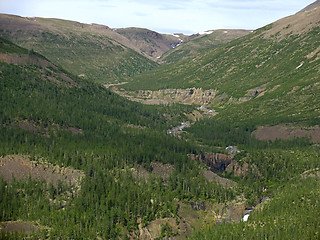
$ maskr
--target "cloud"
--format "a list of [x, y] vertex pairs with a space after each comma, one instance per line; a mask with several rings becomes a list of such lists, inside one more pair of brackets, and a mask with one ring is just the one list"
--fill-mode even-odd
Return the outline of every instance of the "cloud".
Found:
[[0, 0], [0, 9], [5, 13], [17, 14], [24, 16], [29, 16], [52, 17], [78, 21], [86, 23], [97, 23], [106, 25], [117, 28], [126, 27], [138, 27], [147, 28], [161, 32], [178, 32], [193, 33], [211, 29], [226, 28], [239, 28], [254, 29], [263, 26], [280, 18], [296, 12], [315, 0], [160, 0], [52, 0]]

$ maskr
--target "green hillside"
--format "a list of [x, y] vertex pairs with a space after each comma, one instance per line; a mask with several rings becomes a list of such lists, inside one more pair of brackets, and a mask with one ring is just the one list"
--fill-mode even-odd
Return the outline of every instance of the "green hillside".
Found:
[[[305, 82], [312, 83], [316, 81], [316, 75], [319, 63], [318, 58], [318, 48], [317, 43], [319, 40], [319, 25], [316, 23], [309, 25], [306, 31], [299, 32], [295, 30], [297, 24], [290, 24], [290, 18], [281, 22], [271, 24], [244, 37], [235, 40], [218, 48], [206, 51], [176, 64], [172, 64], [168, 66], [162, 66], [152, 71], [135, 78], [125, 87], [129, 89], [144, 89], [181, 88], [200, 87], [206, 89], [218, 89], [221, 93], [225, 93], [234, 97], [240, 97], [245, 95], [246, 91], [260, 86], [264, 84], [269, 84], [269, 88], [272, 88], [278, 84], [284, 84], [289, 85], [298, 79], [300, 83]], [[318, 14], [318, 9], [310, 14], [302, 13], [292, 16], [291, 18], [302, 18], [307, 22], [316, 21]]]
[[[183, 116], [182, 112], [190, 111], [192, 108], [176, 105], [169, 108], [165, 106], [153, 107], [131, 102], [90, 81], [71, 75], [35, 52], [28, 51], [15, 45], [4, 39], [0, 39], [0, 85], [1, 90], [0, 113], [0, 153], [1, 157], [0, 172], [10, 158], [17, 159], [24, 158], [22, 166], [30, 166], [48, 168], [48, 164], [80, 170], [85, 174], [80, 184], [81, 188], [78, 193], [70, 192], [67, 183], [59, 182], [57, 186], [29, 178], [20, 180], [17, 175], [8, 182], [0, 177], [0, 209], [2, 222], [15, 221], [31, 222], [43, 230], [35, 233], [34, 238], [80, 238], [93, 239], [97, 237], [114, 239], [121, 236], [134, 236], [138, 233], [139, 220], [144, 228], [154, 219], [168, 218], [176, 224], [176, 220], [182, 219], [178, 212], [178, 206], [184, 202], [201, 200], [221, 204], [234, 198], [237, 192], [233, 189], [226, 189], [214, 182], [209, 182], [201, 173], [201, 167], [194, 161], [188, 158], [187, 154], [202, 151], [190, 143], [175, 138], [165, 133], [167, 129], [177, 124]], [[21, 235], [7, 235], [2, 233], [1, 237], [19, 239]], [[177, 233], [163, 227], [165, 236]], [[154, 168], [165, 168], [160, 172], [153, 173]], [[28, 163], [28, 157], [34, 162]], [[162, 178], [163, 173], [168, 177]]]
[[226, 116], [235, 119], [253, 119], [258, 118], [266, 123], [276, 122], [276, 119], [281, 118], [285, 121], [292, 117], [294, 119], [308, 117], [318, 119], [319, 97], [319, 70], [320, 64], [318, 43], [320, 39], [319, 28], [319, 10], [315, 9], [311, 12], [297, 14], [269, 25], [250, 34], [219, 47], [204, 52], [177, 63], [166, 66], [162, 66], [147, 73], [135, 77], [123, 87], [130, 90], [149, 89], [153, 90], [167, 88], [198, 88], [219, 90], [216, 99], [211, 105], [221, 112], [221, 117]]
[[162, 63], [174, 63], [179, 61], [197, 54], [197, 53], [206, 51], [210, 49], [215, 48], [231, 41], [235, 39], [246, 35], [251, 32], [248, 30], [243, 30], [224, 29], [220, 30], [208, 31], [208, 34], [200, 35], [197, 37], [180, 45], [177, 47], [167, 52], [158, 60]]
[[112, 83], [124, 81], [128, 78], [145, 71], [147, 71], [157, 66], [157, 64], [141, 54], [140, 50], [131, 45], [128, 39], [118, 34], [108, 27], [100, 25], [94, 25], [83, 24], [76, 22], [55, 19], [33, 18], [22, 18], [17, 16], [0, 14], [0, 36], [5, 38], [28, 49], [32, 49], [40, 53], [56, 64], [74, 74], [101, 83]]
[[[54, 19], [28, 18], [0, 15], [0, 64], [0, 239], [256, 239], [319, 239], [320, 213], [319, 199], [320, 195], [320, 47], [320, 9], [308, 8], [308, 12], [301, 12], [219, 46], [209, 47], [204, 43], [210, 37], [195, 39], [192, 44], [203, 44], [205, 49], [176, 63], [159, 66], [139, 53], [139, 47], [127, 40], [138, 36], [135, 28], [128, 36], [128, 28], [120, 34], [101, 25], [89, 25]], [[102, 86], [102, 82], [130, 81], [116, 92], [147, 100], [154, 96], [167, 101], [168, 105], [145, 105], [131, 101]], [[204, 106], [172, 104], [173, 100], [187, 104], [197, 102]], [[178, 51], [172, 51], [172, 61], [178, 61]], [[140, 91], [145, 90], [169, 89], [161, 92]], [[186, 49], [180, 56], [190, 54]]]

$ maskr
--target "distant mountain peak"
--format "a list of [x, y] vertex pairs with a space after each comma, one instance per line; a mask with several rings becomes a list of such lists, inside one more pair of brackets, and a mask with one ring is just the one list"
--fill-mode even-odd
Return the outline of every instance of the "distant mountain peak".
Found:
[[314, 9], [320, 6], [320, 0], [318, 0], [313, 3], [309, 5], [300, 11], [299, 12], [299, 13], [304, 12], [306, 12]]

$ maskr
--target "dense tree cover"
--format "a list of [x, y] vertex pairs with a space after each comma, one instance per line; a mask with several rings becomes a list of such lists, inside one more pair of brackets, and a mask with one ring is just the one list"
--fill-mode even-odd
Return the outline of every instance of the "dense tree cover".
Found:
[[316, 178], [305, 178], [298, 177], [290, 181], [278, 188], [271, 200], [263, 202], [262, 206], [249, 216], [248, 222], [234, 223], [228, 223], [217, 226], [211, 226], [204, 230], [195, 233], [190, 239], [267, 239], [319, 239], [320, 235], [319, 229], [320, 221], [319, 215], [320, 213], [319, 203], [320, 195], [320, 181]]
[[[180, 105], [155, 107], [130, 102], [102, 87], [71, 75], [53, 65], [37, 63], [17, 65], [0, 63], [0, 155], [17, 154], [25, 154], [35, 161], [43, 158], [53, 164], [81, 169], [85, 174], [79, 192], [72, 192], [62, 182], [55, 186], [29, 179], [21, 181], [4, 182], [0, 177], [0, 221], [24, 220], [36, 222], [47, 228], [35, 234], [33, 238], [66, 239], [94, 239], [98, 237], [103, 239], [126, 238], [132, 231], [136, 231], [140, 220], [144, 226], [154, 219], [162, 217], [173, 217], [178, 220], [179, 201], [197, 200], [224, 203], [231, 201], [240, 193], [247, 199], [248, 207], [257, 205], [264, 196], [272, 199], [260, 205], [250, 217], [249, 223], [220, 224], [194, 234], [193, 239], [317, 239], [319, 222], [319, 178], [305, 178], [301, 174], [307, 170], [319, 168], [320, 150], [307, 139], [296, 139], [285, 141], [264, 142], [257, 140], [250, 135], [262, 118], [258, 117], [253, 121], [249, 118], [236, 120], [235, 114], [230, 118], [226, 117], [229, 110], [223, 112], [213, 119], [200, 121], [188, 129], [200, 144], [223, 148], [229, 145], [238, 145], [243, 151], [234, 157], [240, 165], [249, 163], [249, 170], [245, 176], [235, 177], [231, 173], [227, 176], [238, 182], [239, 189], [227, 189], [213, 182], [208, 182], [204, 177], [198, 164], [186, 156], [191, 153], [202, 153], [202, 148], [193, 145], [192, 141], [187, 141], [167, 135], [166, 130], [178, 123], [182, 117], [182, 110], [191, 111], [192, 107], [184, 107]], [[172, 165], [174, 169], [168, 179], [163, 179], [154, 175], [146, 178], [132, 173], [140, 166], [152, 172], [152, 162]], [[48, 61], [32, 51], [26, 52], [16, 46], [10, 46], [10, 42], [1, 41], [3, 52], [23, 54]], [[13, 234], [9, 236], [0, 235], [4, 238], [20, 239], [22, 235]], [[288, 119], [283, 116], [276, 119], [280, 122]], [[164, 226], [163, 236], [170, 231]]]
[[[158, 217], [177, 217], [178, 202], [198, 199], [219, 202], [223, 202], [233, 199], [237, 193], [231, 189], [226, 189], [215, 183], [208, 182], [200, 172], [199, 165], [187, 157], [187, 153], [196, 153], [201, 151], [187, 142], [167, 135], [166, 130], [181, 119], [181, 109], [192, 109], [177, 105], [169, 108], [168, 106], [154, 107], [133, 103], [112, 93], [108, 90], [95, 84], [71, 76], [59, 68], [35, 65], [17, 65], [1, 63], [0, 84], [1, 93], [0, 100], [0, 155], [27, 154], [35, 161], [43, 157], [51, 163], [83, 170], [85, 174], [79, 194], [70, 194], [63, 184], [60, 189], [30, 180], [6, 183], [1, 180], [0, 217], [2, 221], [17, 220], [37, 221], [41, 225], [49, 227], [50, 231], [40, 234], [47, 234], [50, 239], [84, 238], [93, 240], [98, 236], [104, 239], [126, 236], [138, 227], [137, 220], [141, 219], [144, 226]], [[152, 175], [147, 179], [133, 176], [132, 169], [140, 165], [150, 171], [152, 170], [151, 162], [170, 163], [175, 168], [167, 181]], [[169, 114], [171, 122], [167, 118]]]
[[193, 134], [198, 140], [210, 145], [224, 147], [232, 145], [237, 145], [244, 149], [276, 149], [286, 149], [298, 146], [310, 146], [311, 144], [310, 139], [304, 138], [296, 138], [287, 140], [265, 141], [260, 141], [255, 138], [252, 133], [256, 128], [256, 122], [246, 121], [233, 121], [226, 119], [205, 119], [198, 122], [186, 130]]

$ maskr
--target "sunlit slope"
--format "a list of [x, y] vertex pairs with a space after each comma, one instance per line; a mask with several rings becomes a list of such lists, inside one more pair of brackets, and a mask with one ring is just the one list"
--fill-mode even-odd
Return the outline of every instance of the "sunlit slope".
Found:
[[167, 66], [163, 66], [145, 74], [137, 76], [125, 87], [129, 89], [150, 89], [173, 88], [184, 88], [195, 87], [207, 89], [218, 89], [220, 94], [224, 93], [231, 97], [237, 98], [245, 96], [248, 90], [267, 84], [267, 89], [272, 89], [279, 84], [283, 92], [289, 93], [295, 85], [304, 86], [319, 82], [319, 57], [320, 49], [318, 44], [320, 40], [319, 28], [320, 14], [320, 9], [315, 9], [311, 11], [300, 13], [278, 21], [254, 32], [246, 36], [235, 40], [218, 48], [206, 51], [189, 58], [178, 63]]
[[74, 74], [103, 83], [112, 82], [124, 81], [128, 78], [140, 73], [154, 68], [157, 64], [140, 53], [140, 49], [131, 44], [129, 40], [106, 26], [93, 24], [89, 25], [76, 22], [55, 19], [33, 18], [22, 18], [17, 16], [0, 14], [0, 36], [28, 49], [32, 49], [40, 53], [56, 64], [64, 68]]

